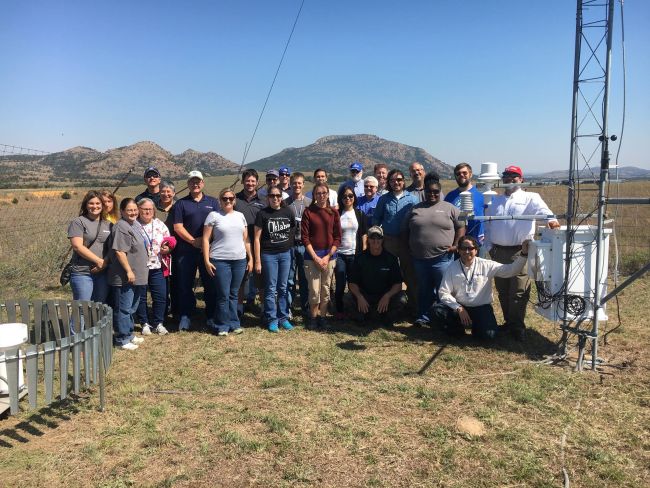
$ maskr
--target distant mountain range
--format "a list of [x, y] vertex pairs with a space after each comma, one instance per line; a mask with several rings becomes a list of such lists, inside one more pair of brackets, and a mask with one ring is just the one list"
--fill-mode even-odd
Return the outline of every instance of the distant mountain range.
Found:
[[[618, 175], [619, 179], [641, 179], [650, 178], [650, 170], [645, 169], [632, 166], [618, 167]], [[558, 170], [539, 174], [530, 174], [527, 178], [538, 180], [566, 180], [569, 176], [568, 170]], [[600, 167], [598, 166], [593, 168], [593, 170], [579, 170], [579, 179], [593, 179], [598, 180], [600, 176]], [[615, 175], [615, 170], [610, 168], [610, 179], [613, 179]]]
[[408, 166], [414, 162], [420, 162], [427, 171], [435, 170], [442, 177], [450, 177], [454, 174], [452, 167], [431, 155], [423, 149], [380, 138], [374, 135], [362, 134], [356, 135], [332, 135], [318, 139], [315, 143], [299, 148], [287, 148], [276, 154], [247, 164], [247, 166], [260, 170], [265, 170], [285, 165], [294, 170], [310, 172], [318, 168], [322, 168], [336, 175], [347, 175], [349, 166], [353, 161], [358, 161], [363, 164], [366, 174], [371, 174], [375, 163], [385, 163], [391, 168], [399, 168], [408, 175]]
[[[60, 152], [44, 155], [13, 155], [0, 157], [0, 187], [10, 187], [59, 186], [69, 184], [85, 184], [108, 185], [115, 184], [128, 174], [127, 183], [140, 183], [145, 169], [150, 166], [158, 167], [164, 178], [182, 181], [190, 170], [198, 169], [208, 176], [236, 173], [240, 166], [214, 152], [203, 153], [190, 149], [175, 155], [149, 140], [138, 143], [101, 152], [91, 148], [79, 146]], [[373, 135], [359, 134], [355, 135], [335, 135], [324, 137], [305, 147], [285, 149], [275, 155], [252, 162], [247, 165], [262, 172], [285, 165], [295, 171], [299, 170], [309, 173], [320, 167], [337, 176], [347, 175], [349, 165], [355, 161], [361, 162], [367, 174], [371, 174], [373, 166], [378, 163], [385, 163], [391, 168], [398, 168], [407, 173], [409, 164], [420, 161], [427, 171], [435, 170], [443, 178], [452, 176], [453, 168], [432, 156], [423, 149], [380, 138]]]
[[198, 169], [208, 175], [215, 175], [235, 172], [239, 165], [213, 152], [203, 153], [189, 149], [175, 156], [153, 142], [143, 141], [135, 144], [100, 152], [90, 148], [78, 146], [67, 150], [42, 156], [24, 155], [0, 157], [0, 181], [3, 187], [36, 186], [74, 182], [82, 184], [104, 182], [115, 184], [129, 173], [128, 182], [141, 182], [144, 170], [151, 165], [157, 167], [165, 178], [183, 180], [191, 169]]

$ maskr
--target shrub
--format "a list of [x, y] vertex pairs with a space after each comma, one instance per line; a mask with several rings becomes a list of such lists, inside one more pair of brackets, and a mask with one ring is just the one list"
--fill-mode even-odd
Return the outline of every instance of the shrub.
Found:
[[18, 202], [18, 200], [15, 196], [12, 200], [13, 205], [14, 204], [17, 204]]
[[61, 198], [64, 199], [71, 199], [72, 195], [67, 191], [65, 191], [61, 194]]

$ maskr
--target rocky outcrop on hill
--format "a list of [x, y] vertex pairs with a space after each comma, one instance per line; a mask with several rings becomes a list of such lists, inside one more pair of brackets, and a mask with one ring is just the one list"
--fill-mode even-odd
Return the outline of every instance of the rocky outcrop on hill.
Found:
[[262, 170], [286, 165], [292, 168], [299, 168], [303, 170], [313, 170], [320, 167], [334, 174], [347, 174], [349, 165], [354, 161], [360, 161], [366, 169], [366, 173], [371, 172], [374, 165], [378, 163], [385, 163], [391, 168], [398, 168], [406, 172], [410, 163], [417, 162], [422, 163], [427, 171], [435, 170], [443, 177], [450, 177], [453, 173], [453, 168], [440, 160], [432, 156], [423, 149], [380, 138], [374, 135], [362, 134], [355, 135], [333, 135], [320, 138], [315, 143], [299, 148], [287, 148], [272, 156], [249, 163], [247, 166]]

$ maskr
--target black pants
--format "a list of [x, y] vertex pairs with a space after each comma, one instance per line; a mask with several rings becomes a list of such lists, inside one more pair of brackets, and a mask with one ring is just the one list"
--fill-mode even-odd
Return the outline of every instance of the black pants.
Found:
[[[496, 334], [497, 324], [493, 309], [491, 304], [474, 307], [469, 307], [463, 306], [470, 316], [472, 323], [471, 327], [472, 331], [472, 335], [482, 338], [494, 338]], [[461, 336], [465, 334], [463, 325], [460, 320], [459, 315], [454, 310], [443, 304], [439, 303], [433, 305], [430, 310], [430, 315], [432, 326], [436, 326], [452, 336]]]
[[364, 314], [359, 311], [356, 297], [352, 295], [354, 304], [351, 316], [352, 320], [359, 322], [368, 327], [390, 327], [404, 310], [406, 303], [406, 298], [403, 292], [399, 292], [391, 297], [387, 311], [380, 313], [377, 310], [377, 306], [383, 295], [373, 295], [361, 291], [363, 296], [369, 304], [369, 311]]

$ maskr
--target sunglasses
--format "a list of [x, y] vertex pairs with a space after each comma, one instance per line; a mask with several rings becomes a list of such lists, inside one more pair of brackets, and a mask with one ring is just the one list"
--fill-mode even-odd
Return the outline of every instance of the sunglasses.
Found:
[[146, 176], [147, 179], [158, 178], [160, 178], [160, 176], [155, 174], [150, 174]]
[[341, 198], [346, 199], [354, 199], [354, 195], [350, 194], [346, 194]]
[[403, 182], [404, 180], [404, 178], [394, 178], [389, 181], [393, 182]]
[[235, 197], [221, 197], [221, 201], [226, 202], [233, 202], [235, 201]]
[[441, 190], [428, 190], [428, 189], [424, 191], [426, 192], [424, 193], [428, 194], [432, 194], [437, 195], [441, 193]]
[[273, 193], [275, 194], [268, 194], [268, 197], [271, 198], [282, 198], [282, 195], [281, 194], [277, 194]]
[[477, 247], [461, 246], [463, 247], [459, 247], [459, 251], [465, 252], [469, 252], [477, 249], [475, 248]]

